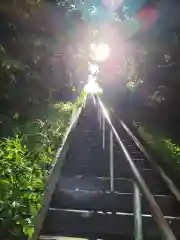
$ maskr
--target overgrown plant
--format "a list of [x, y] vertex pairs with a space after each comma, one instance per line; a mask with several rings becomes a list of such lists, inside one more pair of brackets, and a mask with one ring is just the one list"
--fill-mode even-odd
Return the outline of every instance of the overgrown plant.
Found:
[[33, 227], [32, 222], [38, 210], [41, 206], [41, 200], [44, 190], [45, 180], [50, 170], [53, 165], [53, 161], [56, 149], [60, 143], [67, 126], [70, 119], [73, 105], [72, 103], [61, 103], [63, 102], [50, 106], [47, 114], [45, 117], [18, 127], [16, 130], [16, 135], [10, 138], [2, 139], [0, 142], [0, 190], [1, 188], [0, 197], [0, 226], [3, 231], [0, 236], [4, 239], [22, 239], [30, 237], [33, 231]]
[[160, 156], [162, 164], [164, 161], [172, 172], [173, 172], [178, 176], [180, 172], [180, 145], [176, 143], [173, 143], [173, 141], [165, 135], [161, 134], [149, 127], [150, 128], [143, 126], [144, 124], [141, 125], [141, 123], [134, 122], [134, 126], [135, 125], [137, 129], [139, 134], [150, 147]]

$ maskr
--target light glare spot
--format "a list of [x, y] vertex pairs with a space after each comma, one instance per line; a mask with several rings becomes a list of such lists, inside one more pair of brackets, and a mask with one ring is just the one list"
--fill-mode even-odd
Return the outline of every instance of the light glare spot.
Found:
[[98, 65], [90, 63], [89, 64], [89, 70], [91, 75], [95, 75], [94, 74], [99, 72], [99, 68]]
[[88, 84], [85, 85], [84, 90], [86, 93], [90, 93], [94, 94], [98, 93], [102, 93], [102, 89], [101, 89], [96, 81], [95, 82], [93, 78], [92, 80], [89, 81]]
[[124, 0], [102, 0], [102, 1], [105, 7], [106, 6], [109, 10], [113, 11], [116, 11], [120, 6], [121, 5], [123, 4]]
[[98, 61], [101, 62], [99, 61], [104, 61], [109, 57], [110, 53], [110, 49], [108, 45], [103, 43], [96, 45], [95, 44], [91, 44], [91, 46], [90, 46], [93, 56], [94, 60]]

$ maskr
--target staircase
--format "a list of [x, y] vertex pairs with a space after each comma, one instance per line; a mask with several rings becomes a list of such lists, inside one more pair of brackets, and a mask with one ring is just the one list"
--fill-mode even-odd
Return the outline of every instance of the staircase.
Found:
[[[145, 239], [180, 239], [180, 204], [152, 165], [138, 148], [133, 140], [115, 118], [110, 120], [113, 125], [131, 159], [139, 171], [155, 200], [162, 212], [168, 224], [172, 230], [175, 236], [171, 237], [167, 237], [169, 233], [163, 235], [159, 228], [157, 223], [152, 216], [152, 211], [145, 196], [139, 192], [133, 173], [124, 153], [120, 147], [103, 114], [100, 115], [100, 105], [99, 108], [99, 114], [97, 119], [97, 98], [96, 105], [90, 97], [87, 101], [86, 107], [83, 110], [72, 136], [69, 149], [66, 156], [64, 164], [53, 194], [40, 232], [39, 239], [46, 240], [65, 239], [62, 237], [68, 237], [67, 239], [113, 239], [111, 240], [119, 239], [124, 240], [136, 239], [140, 240]], [[102, 124], [100, 130], [99, 121]]]

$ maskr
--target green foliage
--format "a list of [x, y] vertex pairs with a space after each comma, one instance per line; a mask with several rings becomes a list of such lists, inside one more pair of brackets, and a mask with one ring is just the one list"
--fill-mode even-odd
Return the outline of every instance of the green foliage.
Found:
[[164, 139], [164, 143], [166, 147], [171, 152], [171, 156], [173, 159], [173, 160], [178, 168], [180, 172], [180, 145], [178, 145], [174, 143], [173, 143], [171, 139]]
[[39, 206], [44, 184], [43, 181], [43, 176], [38, 165], [34, 160], [32, 163], [32, 156], [28, 151], [26, 145], [23, 144], [23, 139], [18, 136], [14, 136], [16, 137], [10, 139], [6, 139], [0, 142], [0, 148], [1, 152], [0, 161], [1, 162], [0, 167], [1, 179], [0, 183], [1, 193], [0, 199], [1, 203], [1, 227], [5, 232], [12, 231], [13, 238], [20, 236], [22, 231], [25, 232], [25, 229], [32, 227], [32, 219], [37, 211]]
[[[64, 22], [65, 14], [59, 14], [47, 1], [41, 0], [2, 0], [0, 3], [0, 26], [1, 30], [0, 39], [0, 106], [1, 110], [0, 119], [0, 124], [3, 130], [0, 134], [0, 227], [4, 232], [0, 234], [2, 239], [22, 239], [31, 235], [33, 231], [32, 221], [38, 210], [41, 206], [41, 200], [44, 190], [45, 181], [48, 174], [54, 163], [53, 161], [56, 150], [61, 141], [71, 116], [73, 104], [68, 102], [66, 103], [61, 102], [54, 104], [62, 95], [66, 97], [71, 91], [62, 56], [65, 51], [68, 37]], [[61, 40], [62, 35], [65, 40]], [[58, 57], [54, 56], [59, 53]]]
[[180, 172], [180, 145], [173, 143], [173, 141], [166, 136], [160, 133], [158, 133], [151, 128], [145, 127], [140, 124], [142, 123], [135, 123], [134, 121], [134, 124], [137, 128], [138, 132], [148, 145], [158, 153], [162, 160], [163, 163], [163, 161], [168, 165], [172, 172], [176, 172], [177, 176]]
[[82, 91], [78, 97], [75, 104], [76, 104], [76, 107], [79, 107], [84, 105], [86, 97], [87, 97], [87, 93], [83, 90]]
[[[29, 117], [33, 111], [36, 111], [37, 106], [41, 109], [48, 105], [48, 103], [57, 101], [62, 94], [70, 93], [71, 86], [69, 84], [68, 74], [65, 68], [63, 59], [65, 52], [65, 45], [68, 42], [63, 43], [58, 39], [63, 35], [65, 39], [67, 37], [66, 30], [62, 24], [57, 24], [57, 27], [54, 26], [54, 18], [59, 22], [64, 22], [65, 13], [61, 15], [53, 8], [51, 4], [43, 0], [7, 0], [9, 1], [2, 0], [0, 3], [0, 26], [1, 30], [0, 39], [0, 102], [1, 114], [5, 116], [12, 116], [16, 111], [19, 115], [20, 120], [25, 122]], [[49, 14], [47, 19], [47, 9]], [[60, 54], [57, 58], [56, 54]], [[53, 21], [53, 28], [51, 24]]]
[[51, 105], [47, 114], [43, 119], [39, 119], [33, 122], [29, 122], [22, 126], [19, 126], [16, 130], [17, 134], [13, 137], [4, 139], [0, 141], [0, 187], [1, 191], [0, 196], [0, 226], [4, 231], [5, 235], [3, 239], [19, 239], [23, 238], [23, 235], [30, 236], [33, 231], [33, 226], [32, 222], [38, 210], [41, 206], [41, 200], [44, 190], [45, 180], [53, 164], [54, 155], [58, 145], [60, 143], [69, 121], [71, 114], [73, 105], [70, 103], [63, 103], [61, 102], [57, 104]]

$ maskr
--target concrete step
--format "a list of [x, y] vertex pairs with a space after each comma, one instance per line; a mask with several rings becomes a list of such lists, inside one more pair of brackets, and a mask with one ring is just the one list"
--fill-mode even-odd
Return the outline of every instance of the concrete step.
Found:
[[[94, 178], [86, 176], [84, 177], [83, 175], [79, 175], [72, 177], [68, 176], [64, 176], [62, 175], [57, 184], [57, 189], [77, 190], [82, 190], [107, 192], [110, 191], [110, 179], [108, 178]], [[120, 192], [123, 193], [132, 193], [133, 189], [132, 181], [131, 180], [121, 179], [117, 179], [119, 180], [115, 180], [115, 189]]]
[[[91, 176], [86, 176], [80, 175], [72, 176], [62, 175], [58, 182], [57, 186], [59, 189], [80, 190], [98, 191], [102, 191], [107, 192], [105, 191], [110, 191], [110, 178], [108, 177], [96, 177], [92, 178]], [[115, 178], [114, 181], [114, 188], [116, 192], [125, 193], [132, 193], [133, 191], [133, 187], [132, 180], [128, 179], [120, 178]], [[169, 190], [162, 181], [158, 181], [158, 182], [152, 180], [152, 179], [148, 182], [148, 186], [152, 194], [157, 195], [171, 195], [170, 191]]]
[[[139, 158], [140, 159], [144, 159], [145, 158], [143, 154], [144, 153], [139, 152], [141, 151], [135, 150], [137, 151], [132, 151], [128, 150], [128, 152], [132, 159], [134, 159], [135, 157], [135, 159]], [[114, 157], [115, 159], [119, 157], [124, 157], [124, 155], [121, 149], [122, 148], [119, 148], [115, 150], [114, 153]]]
[[[94, 140], [92, 141], [86, 141], [86, 139], [83, 141], [82, 139], [81, 143], [77, 141], [73, 141], [73, 145], [72, 147], [70, 146], [69, 152], [67, 156], [66, 163], [68, 162], [68, 163], [72, 162], [73, 165], [78, 163], [78, 162], [82, 164], [87, 164], [87, 162], [91, 163], [104, 164], [105, 161], [107, 161], [107, 165], [110, 160], [110, 155], [108, 150], [103, 150], [102, 146], [102, 142], [98, 142], [100, 143], [98, 145]], [[123, 167], [125, 164], [129, 170], [129, 166], [123, 154], [118, 152], [115, 152], [114, 157], [114, 166], [117, 167]], [[146, 160], [140, 156], [141, 157], [136, 157], [132, 158], [136, 165], [139, 169], [152, 169], [151, 164]]]
[[77, 153], [71, 152], [73, 151], [68, 151], [67, 157], [66, 157], [65, 161], [65, 165], [75, 166], [78, 165], [80, 166], [85, 165], [90, 165], [94, 166], [97, 165], [102, 167], [105, 163], [109, 166], [109, 158], [105, 151], [104, 153], [103, 150], [97, 149], [96, 151], [92, 151], [92, 149], [83, 149], [79, 154]]
[[[68, 234], [61, 234], [61, 236], [56, 237], [58, 236], [47, 235], [43, 235], [39, 236], [39, 240], [85, 240], [89, 239], [90, 240], [94, 240], [98, 238], [96, 237], [102, 237], [97, 239], [110, 240], [119, 240], [119, 236], [117, 235], [118, 236], [108, 234], [107, 236], [107, 233], [104, 237], [103, 235], [99, 236], [92, 234], [87, 236], [87, 235], [82, 236], [82, 232], [80, 235], [81, 236], [75, 237], [71, 236], [70, 233]], [[125, 236], [122, 238], [121, 236], [121, 240], [134, 240], [134, 238], [133, 237], [129, 237]]]
[[132, 210], [133, 202], [132, 194], [127, 194], [109, 193], [105, 193], [96, 191], [92, 191], [78, 190], [79, 191], [73, 190], [60, 190], [56, 189], [54, 194], [50, 205], [51, 208], [74, 209], [79, 210], [100, 211], [111, 212], [119, 212], [121, 211], [128, 212], [132, 213], [133, 209]]
[[[80, 161], [75, 161], [73, 165], [71, 164], [72, 162], [67, 163], [63, 166], [62, 170], [64, 174], [69, 175], [88, 175], [96, 177], [100, 177], [103, 176], [107, 177], [110, 175], [110, 171], [109, 162], [104, 160], [104, 162], [97, 162], [85, 159], [84, 162]], [[132, 179], [133, 177], [132, 173], [129, 166], [123, 166], [119, 164], [115, 164], [114, 171], [114, 177], [117, 178], [125, 178]], [[155, 179], [159, 180], [159, 177], [155, 174], [153, 170], [149, 169], [140, 169], [140, 171], [142, 175], [145, 179], [155, 178]]]
[[[68, 233], [74, 237], [87, 235], [85, 236], [94, 235], [98, 238], [103, 235], [113, 235], [128, 236], [129, 234], [133, 234], [133, 216], [120, 216], [108, 214], [94, 213], [87, 211], [83, 211], [79, 212], [62, 210], [50, 209], [47, 214], [43, 227], [41, 234], [47, 234], [60, 235], [60, 236]], [[56, 221], [53, 220], [56, 219]]]
[[101, 146], [102, 146], [102, 137], [100, 136], [98, 137], [95, 138], [97, 139], [87, 138], [89, 137], [85, 138], [80, 138], [82, 137], [76, 138], [78, 137], [74, 138], [74, 140], [72, 146], [73, 148], [73, 146], [78, 147], [83, 145], [89, 148], [95, 148]]
[[152, 167], [150, 163], [149, 164], [148, 160], [142, 159], [138, 159], [134, 158], [133, 160], [137, 167], [137, 168], [142, 169], [152, 169]]
[[[137, 150], [135, 151], [141, 151], [139, 149], [133, 141], [133, 140], [129, 142], [126, 140], [124, 139], [122, 140], [123, 142], [126, 146], [129, 151], [135, 150], [133, 151]], [[120, 148], [119, 144], [115, 139], [114, 144], [114, 149], [116, 150]], [[121, 136], [120, 137], [121, 139]]]
[[[86, 175], [94, 177], [109, 177], [110, 173], [109, 166], [106, 161], [105, 161], [104, 165], [98, 164], [95, 162], [88, 162], [90, 163], [86, 165], [82, 165], [82, 162], [81, 162], [74, 164], [68, 163], [70, 164], [65, 164], [62, 169], [64, 175], [72, 176], [75, 175]], [[126, 166], [116, 167], [114, 169], [114, 177], [117, 178], [122, 178], [133, 179], [133, 175], [130, 169], [130, 167], [125, 165]], [[151, 169], [141, 169], [139, 170], [142, 176], [147, 183], [151, 181], [161, 182], [162, 181], [158, 174], [153, 170]]]
[[81, 143], [83, 144], [77, 146], [75, 145], [71, 147], [70, 147], [69, 151], [71, 151], [71, 155], [74, 157], [76, 154], [76, 157], [80, 157], [85, 156], [89, 154], [90, 154], [91, 158], [92, 156], [102, 158], [104, 153], [106, 152], [103, 152], [103, 148], [101, 144], [94, 146], [96, 147], [91, 147], [84, 143]]
[[[133, 194], [129, 193], [107, 193], [95, 191], [77, 190], [62, 190], [56, 189], [53, 196], [50, 206], [52, 208], [72, 209], [81, 210], [103, 211], [110, 212], [121, 212], [132, 213], [134, 212], [133, 207]], [[165, 216], [171, 216], [175, 217], [180, 216], [180, 206], [173, 196], [158, 195], [154, 196], [154, 197], [158, 205]], [[147, 202], [144, 197], [141, 197], [142, 201], [142, 214], [150, 214], [149, 206]]]
[[[61, 236], [63, 235], [77, 237], [91, 236], [93, 235], [97, 237], [95, 239], [108, 235], [112, 235], [119, 236], [120, 240], [124, 237], [133, 237], [134, 233], [134, 216], [129, 214], [121, 213], [116, 214], [108, 213], [72, 210], [56, 209], [51, 209], [48, 210], [41, 232], [41, 234], [46, 235], [52, 235]], [[161, 235], [158, 229], [157, 225], [154, 221], [151, 216], [143, 215], [143, 227], [144, 239], [161, 239]], [[180, 220], [176, 218], [166, 218], [177, 237], [179, 240], [180, 234]]]
[[65, 164], [66, 165], [70, 166], [71, 168], [72, 164], [74, 166], [78, 165], [79, 166], [89, 166], [91, 165], [92, 167], [103, 168], [103, 166], [108, 167], [109, 167], [109, 161], [106, 156], [102, 159], [99, 159], [95, 157], [94, 158], [86, 156], [84, 157], [80, 157], [74, 156], [72, 162], [72, 157], [66, 159]]
[[87, 117], [81, 117], [78, 122], [77, 125], [78, 130], [80, 128], [85, 129], [91, 127], [92, 129], [97, 128], [99, 129], [100, 132], [100, 130], [99, 126], [101, 125], [97, 125], [100, 123], [98, 123], [98, 119], [95, 117], [93, 116], [89, 118]]
[[87, 138], [91, 138], [96, 139], [94, 138], [99, 137], [100, 139], [101, 135], [101, 132], [98, 124], [97, 122], [95, 126], [88, 125], [87, 127], [83, 127], [79, 124], [78, 123], [74, 131], [75, 138], [76, 136], [78, 139], [82, 138], [80, 139]]
[[78, 130], [78, 129], [75, 130], [74, 135], [73, 137], [76, 138], [82, 138], [80, 139], [88, 138], [96, 140], [94, 139], [99, 138], [101, 139], [101, 136], [99, 132], [99, 128], [95, 128], [93, 129], [92, 127], [88, 127], [90, 128], [82, 129]]
[[[110, 162], [109, 155], [107, 155], [104, 151], [103, 156], [103, 158], [101, 155], [101, 157], [97, 155], [95, 156], [90, 155], [80, 156], [77, 154], [69, 153], [65, 161], [65, 164], [70, 165], [90, 165], [94, 166], [98, 168], [102, 167], [106, 167], [109, 168], [110, 166]], [[130, 168], [128, 162], [124, 159], [118, 159], [114, 160], [114, 168], [116, 169], [121, 168], [125, 169], [130, 170]], [[152, 169], [150, 165], [148, 164], [146, 160], [142, 159], [135, 159], [134, 161], [138, 169]]]
[[62, 169], [62, 172], [66, 175], [70, 176], [79, 175], [89, 176], [96, 177], [105, 177], [109, 176], [109, 168], [104, 166], [103, 167], [101, 166], [97, 168], [97, 166], [96, 165], [92, 166], [93, 165], [88, 166], [82, 165], [81, 164], [72, 166], [71, 164], [69, 165], [67, 165], [65, 164]]

